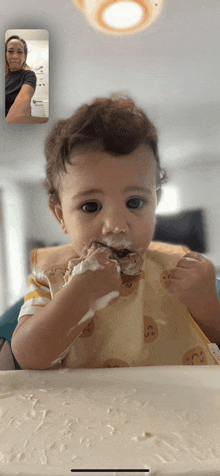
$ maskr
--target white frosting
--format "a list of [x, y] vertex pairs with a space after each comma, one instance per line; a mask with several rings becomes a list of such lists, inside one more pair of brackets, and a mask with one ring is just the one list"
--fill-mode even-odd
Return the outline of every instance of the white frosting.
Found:
[[92, 307], [83, 317], [80, 321], [79, 324], [83, 323], [84, 322], [90, 318], [94, 316], [95, 312], [104, 308], [114, 299], [119, 296], [119, 291], [113, 291], [95, 301], [95, 302]]
[[[110, 238], [103, 238], [102, 241], [105, 244], [110, 248], [114, 248], [116, 250], [127, 249], [134, 253], [142, 255], [143, 253], [143, 249], [141, 248], [136, 249], [136, 251], [132, 251], [131, 248], [132, 243], [131, 242], [124, 239], [119, 242], [114, 239], [113, 237], [108, 237]], [[131, 273], [127, 272], [127, 268], [126, 270], [126, 274], [129, 274], [134, 275], [135, 273], [131, 267], [130, 266]]]
[[82, 274], [88, 271], [89, 270], [95, 271], [99, 269], [104, 269], [104, 266], [101, 265], [95, 257], [89, 256], [85, 261], [85, 259], [79, 262], [74, 268], [68, 281], [69, 282], [74, 276]]
[[128, 248], [131, 246], [131, 242], [124, 239], [119, 242], [113, 237], [106, 237], [102, 238], [102, 241], [106, 246], [111, 247], [117, 249]]
[[[95, 301], [91, 308], [89, 310], [82, 318], [77, 325], [90, 320], [94, 316], [95, 312], [105, 307], [115, 298], [119, 296], [119, 291], [113, 291]], [[67, 282], [64, 286], [69, 283], [69, 282], [74, 276], [85, 273], [89, 270], [95, 271], [99, 269], [104, 269], [104, 266], [101, 265], [95, 257], [90, 256], [87, 260], [82, 260], [74, 267], [72, 272]], [[66, 356], [72, 346], [72, 342], [66, 350], [61, 353], [58, 358], [51, 362], [51, 367], [62, 361]], [[116, 260], [110, 260], [115, 263], [117, 268], [118, 273], [120, 273], [120, 266]], [[75, 326], [71, 328], [67, 334], [67, 337], [71, 333]]]
[[61, 353], [57, 359], [55, 359], [52, 363], [51, 361], [51, 366], [53, 366], [57, 364], [62, 362], [62, 360], [66, 357], [70, 350], [73, 344], [74, 343], [71, 343], [66, 350]]
[[[46, 475], [51, 476], [69, 474], [71, 469], [125, 468], [150, 469], [150, 476], [164, 475], [169, 476], [219, 476], [220, 460], [220, 417], [219, 406], [220, 388], [208, 388], [208, 384], [213, 367], [198, 370], [198, 378], [195, 368], [182, 369], [182, 365], [171, 368], [161, 367], [151, 368], [72, 370], [68, 369], [55, 371], [15, 371], [1, 372], [0, 413], [1, 417], [0, 436], [0, 474], [25, 476]], [[219, 381], [219, 372], [214, 372], [212, 381]], [[131, 476], [130, 472], [122, 474]], [[96, 476], [103, 474], [94, 472]]]

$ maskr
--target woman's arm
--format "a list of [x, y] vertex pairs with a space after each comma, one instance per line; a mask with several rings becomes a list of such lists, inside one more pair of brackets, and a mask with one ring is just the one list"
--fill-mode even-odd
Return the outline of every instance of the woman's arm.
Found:
[[21, 89], [10, 109], [6, 117], [6, 122], [9, 123], [44, 123], [48, 122], [48, 118], [43, 118], [31, 116], [31, 99], [33, 96], [35, 91], [33, 87], [27, 84], [24, 84]]

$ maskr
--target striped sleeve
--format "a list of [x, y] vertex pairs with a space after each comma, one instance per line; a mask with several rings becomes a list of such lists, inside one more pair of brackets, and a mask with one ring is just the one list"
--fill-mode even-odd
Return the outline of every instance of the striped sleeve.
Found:
[[28, 315], [33, 315], [47, 305], [52, 299], [51, 294], [49, 287], [44, 284], [40, 283], [32, 274], [29, 280], [28, 287], [28, 291], [25, 297], [23, 306], [21, 308], [18, 318], [18, 322], [23, 316]]

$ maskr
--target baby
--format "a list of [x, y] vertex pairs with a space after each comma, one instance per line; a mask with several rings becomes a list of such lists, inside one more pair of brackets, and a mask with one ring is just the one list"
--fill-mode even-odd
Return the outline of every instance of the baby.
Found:
[[46, 187], [49, 194], [49, 205], [64, 231], [68, 235], [72, 244], [33, 252], [33, 270], [29, 285], [29, 290], [19, 316], [19, 321], [12, 338], [12, 350], [22, 369], [97, 368], [159, 365], [196, 365], [218, 364], [220, 360], [216, 343], [220, 342], [220, 306], [216, 286], [215, 266], [206, 258], [183, 247], [152, 242], [155, 230], [155, 211], [159, 201], [163, 176], [157, 150], [157, 133], [155, 128], [142, 110], [137, 108], [131, 98], [101, 98], [78, 109], [73, 116], [66, 120], [60, 120], [53, 128], [46, 141], [47, 174]]

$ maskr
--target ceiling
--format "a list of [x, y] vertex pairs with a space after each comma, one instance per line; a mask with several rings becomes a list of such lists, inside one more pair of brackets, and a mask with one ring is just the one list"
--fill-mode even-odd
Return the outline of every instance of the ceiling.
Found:
[[[113, 36], [104, 34], [92, 28], [81, 11], [69, 0], [6, 0], [0, 0], [2, 19], [1, 23], [2, 39], [7, 29], [45, 29], [49, 32], [50, 55], [50, 116], [48, 124], [22, 125], [5, 124], [4, 115], [4, 86], [2, 81], [0, 100], [2, 112], [0, 122], [1, 142], [0, 147], [0, 179], [9, 178], [35, 180], [44, 178], [44, 159], [43, 146], [44, 140], [53, 123], [59, 119], [69, 117], [81, 104], [90, 102], [97, 97], [103, 97], [119, 91], [130, 95], [156, 125], [159, 133], [159, 150], [162, 166], [168, 170], [174, 167], [184, 167], [190, 164], [198, 166], [204, 162], [220, 161], [220, 55], [219, 51], [220, 37], [220, 0], [164, 0], [164, 7], [158, 19], [148, 28], [130, 36]], [[1, 47], [1, 64], [4, 64], [4, 51]]]

